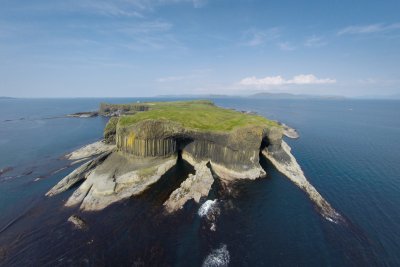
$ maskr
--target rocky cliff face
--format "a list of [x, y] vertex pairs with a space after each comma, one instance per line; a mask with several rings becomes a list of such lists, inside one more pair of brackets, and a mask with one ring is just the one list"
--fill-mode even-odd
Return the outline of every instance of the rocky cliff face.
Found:
[[[157, 181], [180, 160], [184, 160], [194, 167], [195, 173], [189, 175], [169, 197], [164, 206], [167, 212], [173, 212], [182, 208], [185, 203], [192, 199], [196, 202], [207, 197], [215, 179], [220, 179], [226, 186], [237, 179], [254, 179], [267, 175], [260, 165], [260, 156], [266, 157], [273, 165], [300, 188], [305, 191], [324, 217], [335, 222], [342, 221], [341, 217], [307, 180], [297, 162], [291, 153], [290, 148], [282, 139], [285, 128], [260, 117], [247, 115], [218, 108], [208, 102], [191, 102], [134, 104], [122, 105], [101, 105], [100, 113], [112, 116], [134, 112], [145, 112], [131, 116], [111, 118], [104, 131], [105, 141], [86, 146], [70, 154], [69, 159], [86, 162], [58, 183], [46, 196], [52, 196], [67, 190], [82, 182], [65, 204], [67, 206], [80, 205], [81, 210], [98, 210], [118, 201], [141, 194]], [[150, 114], [145, 111], [157, 106], [164, 109], [144, 118], [137, 115]], [[209, 119], [213, 120], [218, 125], [210, 123]]]
[[227, 180], [246, 178], [254, 179], [266, 174], [259, 164], [259, 155], [261, 147], [264, 143], [270, 145], [275, 148], [279, 147], [282, 136], [282, 130], [278, 127], [265, 128], [258, 126], [251, 126], [237, 129], [230, 132], [213, 132], [187, 129], [174, 122], [158, 120], [145, 120], [137, 123], [128, 127], [117, 127], [116, 134], [116, 144], [118, 149], [134, 156], [147, 157], [163, 157], [172, 155], [178, 153], [187, 153], [195, 160], [199, 162], [206, 161], [211, 163], [217, 173], [223, 178]]
[[101, 103], [100, 106], [99, 111], [99, 115], [104, 116], [111, 116], [109, 117], [115, 116], [119, 116], [125, 114], [133, 114], [136, 112], [145, 111], [149, 110], [149, 106], [146, 104], [134, 103], [136, 104], [113, 104]]

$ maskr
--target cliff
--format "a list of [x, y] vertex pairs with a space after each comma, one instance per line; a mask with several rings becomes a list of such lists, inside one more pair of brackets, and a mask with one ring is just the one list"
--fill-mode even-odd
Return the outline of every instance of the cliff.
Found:
[[[179, 160], [185, 160], [194, 167], [195, 173], [189, 175], [164, 203], [167, 212], [173, 212], [181, 208], [190, 198], [199, 203], [201, 198], [206, 198], [216, 178], [227, 185], [239, 179], [255, 179], [267, 175], [260, 163], [260, 155], [266, 157], [283, 173], [309, 194], [310, 197], [324, 213], [336, 213], [314, 188], [307, 185], [304, 175], [299, 179], [301, 170], [282, 138], [288, 127], [260, 116], [217, 107], [210, 101], [201, 100], [199, 101], [171, 102], [152, 102], [121, 105], [101, 104], [99, 114], [112, 116], [104, 130], [105, 143], [97, 143], [94, 149], [93, 157], [55, 186], [47, 195], [51, 196], [67, 190], [80, 181], [84, 181], [65, 204], [69, 206], [79, 205], [84, 210], [99, 210], [113, 203], [139, 194], [158, 181]], [[76, 155], [84, 155], [83, 159], [88, 159], [87, 153], [80, 152]], [[298, 173], [286, 171], [293, 166]]]
[[189, 154], [196, 162], [207, 161], [220, 178], [228, 180], [244, 178], [255, 179], [266, 174], [259, 164], [259, 158], [260, 148], [263, 142], [279, 146], [282, 135], [282, 129], [277, 123], [256, 115], [245, 114], [231, 110], [221, 108], [208, 101], [190, 101], [192, 102], [158, 103], [148, 103], [148, 111], [129, 116], [120, 117], [116, 127], [116, 145], [119, 150], [138, 157], [163, 157], [181, 153]]

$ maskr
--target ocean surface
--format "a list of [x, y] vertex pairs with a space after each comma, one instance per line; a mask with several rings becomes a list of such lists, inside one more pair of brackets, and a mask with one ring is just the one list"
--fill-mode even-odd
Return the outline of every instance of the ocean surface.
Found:
[[[61, 179], [74, 169], [62, 156], [84, 145], [101, 139], [107, 118], [66, 118], [65, 115], [75, 112], [96, 110], [101, 102], [121, 103], [161, 99], [114, 99], [0, 99], [0, 167], [4, 172], [0, 177], [0, 266], [240, 266], [400, 266], [400, 101], [344, 100], [270, 100], [239, 98], [222, 98], [213, 100], [220, 106], [256, 112], [269, 118], [281, 121], [297, 129], [300, 134], [300, 139], [287, 141], [309, 180], [330, 203], [338, 211], [346, 218], [347, 224], [335, 224], [324, 219], [304, 193], [278, 172], [266, 161], [261, 162], [269, 175], [263, 179], [239, 182], [229, 194], [216, 182], [206, 202], [202, 206], [192, 202], [175, 215], [167, 216], [163, 213], [162, 203], [193, 169], [183, 161], [167, 173], [154, 187], [139, 197], [115, 204], [100, 212], [82, 214], [76, 208], [64, 208], [63, 204], [73, 191], [66, 192], [50, 199], [43, 195]], [[89, 228], [83, 231], [74, 229], [67, 219], [72, 214], [77, 214], [86, 220]], [[216, 220], [212, 222], [202, 215], [207, 207], [215, 213]]]

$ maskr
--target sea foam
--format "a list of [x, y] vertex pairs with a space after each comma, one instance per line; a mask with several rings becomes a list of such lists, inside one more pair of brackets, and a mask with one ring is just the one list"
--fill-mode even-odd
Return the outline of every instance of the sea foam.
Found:
[[202, 204], [198, 211], [198, 215], [201, 217], [206, 218], [207, 220], [210, 224], [210, 229], [211, 231], [215, 231], [216, 229], [216, 221], [217, 217], [220, 213], [220, 209], [218, 205], [218, 200], [216, 199], [214, 200], [208, 200]]
[[208, 255], [204, 261], [202, 266], [205, 267], [221, 267], [228, 266], [230, 259], [230, 255], [226, 245], [222, 244], [220, 248], [212, 250], [210, 254]]

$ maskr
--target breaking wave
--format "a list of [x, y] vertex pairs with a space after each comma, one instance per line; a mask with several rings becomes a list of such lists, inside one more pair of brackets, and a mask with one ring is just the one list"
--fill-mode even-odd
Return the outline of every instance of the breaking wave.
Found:
[[217, 201], [216, 199], [214, 200], [208, 200], [204, 202], [201, 206], [198, 211], [198, 215], [201, 217], [207, 216], [209, 212], [211, 212], [217, 208]]
[[212, 250], [210, 254], [208, 255], [204, 261], [202, 266], [205, 267], [223, 267], [228, 266], [230, 259], [230, 255], [226, 245], [222, 244], [220, 248]]
[[210, 230], [215, 231], [216, 229], [216, 220], [218, 216], [220, 213], [220, 209], [218, 205], [218, 200], [216, 199], [214, 200], [208, 200], [202, 204], [198, 211], [198, 215], [207, 219], [207, 220], [210, 224]]

